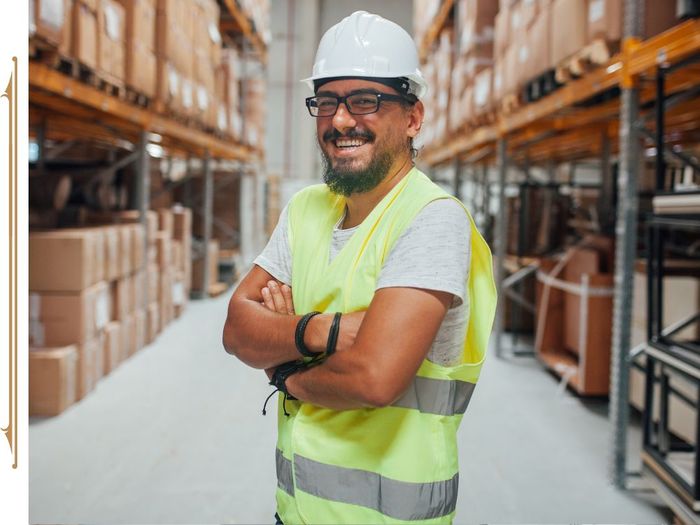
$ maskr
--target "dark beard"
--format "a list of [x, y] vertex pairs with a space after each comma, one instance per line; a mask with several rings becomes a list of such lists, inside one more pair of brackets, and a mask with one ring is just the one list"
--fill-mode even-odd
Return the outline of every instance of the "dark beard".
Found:
[[342, 167], [333, 168], [327, 154], [322, 149], [323, 171], [323, 179], [333, 193], [347, 197], [354, 193], [365, 193], [375, 188], [386, 176], [392, 164], [394, 156], [390, 152], [386, 151], [375, 156], [367, 167], [361, 170], [345, 169]]

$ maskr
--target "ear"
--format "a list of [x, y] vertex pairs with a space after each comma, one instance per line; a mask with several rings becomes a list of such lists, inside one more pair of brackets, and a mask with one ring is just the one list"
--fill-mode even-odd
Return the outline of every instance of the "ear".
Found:
[[407, 135], [409, 138], [413, 138], [417, 136], [421, 129], [424, 118], [424, 107], [423, 102], [419, 101], [410, 108], [409, 113], [409, 120], [407, 130]]

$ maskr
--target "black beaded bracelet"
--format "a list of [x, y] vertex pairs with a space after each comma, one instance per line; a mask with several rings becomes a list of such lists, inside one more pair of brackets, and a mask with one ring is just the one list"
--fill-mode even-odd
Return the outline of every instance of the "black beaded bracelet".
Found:
[[321, 313], [317, 311], [313, 311], [304, 315], [299, 321], [296, 327], [295, 334], [295, 345], [300, 354], [305, 357], [314, 357], [320, 354], [317, 352], [313, 352], [307, 348], [304, 342], [304, 334], [309, 321], [314, 316]]
[[334, 316], [329, 332], [326, 349], [326, 355], [329, 356], [335, 353], [340, 327], [340, 321], [342, 314], [338, 311]]

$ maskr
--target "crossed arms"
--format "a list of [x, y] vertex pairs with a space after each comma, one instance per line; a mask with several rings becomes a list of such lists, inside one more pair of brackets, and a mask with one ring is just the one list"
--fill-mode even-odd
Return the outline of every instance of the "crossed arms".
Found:
[[[415, 288], [397, 287], [377, 289], [366, 312], [345, 313], [341, 320], [337, 351], [321, 365], [290, 376], [285, 383], [291, 395], [303, 401], [338, 410], [388, 406], [403, 394], [428, 353], [453, 297], [451, 293]], [[290, 288], [276, 281], [273, 276], [257, 265], [241, 281], [230, 301], [223, 336], [224, 348], [249, 366], [266, 370], [269, 374], [280, 364], [300, 358], [294, 342], [295, 328], [301, 316], [294, 313]], [[333, 313], [314, 316], [307, 326], [304, 342], [314, 352], [324, 352]]]

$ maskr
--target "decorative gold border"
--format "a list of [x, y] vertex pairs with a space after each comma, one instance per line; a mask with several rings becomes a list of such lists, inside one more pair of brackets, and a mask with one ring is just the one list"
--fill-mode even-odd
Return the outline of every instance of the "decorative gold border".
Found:
[[17, 313], [18, 299], [17, 272], [18, 264], [18, 212], [17, 208], [18, 200], [17, 196], [18, 174], [18, 106], [17, 57], [12, 57], [13, 69], [5, 91], [0, 96], [7, 99], [9, 103], [8, 180], [9, 190], [8, 194], [9, 202], [8, 210], [9, 216], [8, 254], [9, 262], [9, 284], [8, 288], [9, 306], [8, 355], [9, 359], [8, 380], [9, 419], [7, 428], [1, 428], [9, 443], [13, 458], [12, 468], [16, 469], [18, 465], [17, 437], [18, 393], [17, 377], [18, 343], [18, 317]]

